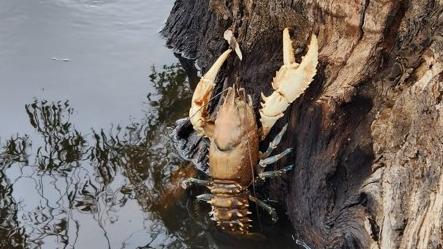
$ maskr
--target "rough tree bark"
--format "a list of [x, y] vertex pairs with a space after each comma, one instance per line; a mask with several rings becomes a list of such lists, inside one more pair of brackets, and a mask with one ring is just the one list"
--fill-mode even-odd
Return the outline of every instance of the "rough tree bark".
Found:
[[[246, 88], [258, 107], [260, 91], [270, 95], [272, 78], [282, 63], [281, 32], [284, 27], [292, 27], [295, 39], [294, 44], [300, 57], [311, 32], [318, 34], [320, 49], [320, 65], [314, 82], [305, 95], [288, 109], [286, 115], [274, 128], [274, 134], [286, 121], [291, 125], [282, 147], [294, 147], [296, 151], [287, 161], [275, 166], [280, 167], [289, 161], [295, 163], [297, 169], [289, 176], [288, 195], [275, 191], [285, 183], [274, 179], [271, 188], [273, 196], [286, 202], [288, 214], [298, 236], [316, 248], [420, 248], [443, 249], [443, 243], [443, 51], [443, 2], [432, 0], [403, 1], [347, 0], [177, 0], [163, 31], [169, 46], [196, 60], [204, 72], [208, 67], [227, 46], [222, 37], [226, 28], [233, 27], [243, 52], [244, 61], [230, 60], [219, 78], [219, 85], [236, 83]], [[182, 137], [187, 134], [182, 127]]]

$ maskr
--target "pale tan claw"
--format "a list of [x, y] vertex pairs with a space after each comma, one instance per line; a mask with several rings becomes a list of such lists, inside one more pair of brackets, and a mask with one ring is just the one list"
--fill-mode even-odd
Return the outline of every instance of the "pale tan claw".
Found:
[[316, 69], [318, 62], [318, 44], [316, 36], [312, 35], [307, 54], [302, 59], [300, 64], [296, 64], [292, 46], [292, 41], [289, 34], [289, 30], [286, 28], [283, 32], [283, 56], [284, 64], [277, 72], [273, 80], [272, 84], [274, 91], [269, 97], [266, 97], [262, 94], [263, 101], [261, 105], [260, 113], [262, 126], [262, 140], [266, 137], [276, 121], [284, 115], [283, 113], [291, 103], [297, 99], [306, 90], [316, 74]]
[[241, 61], [242, 59], [242, 54], [239, 43], [237, 41], [231, 29], [227, 29], [224, 33], [224, 38], [228, 43], [230, 46], [235, 52]]
[[286, 28], [283, 32], [283, 59], [284, 65], [288, 65], [295, 64], [294, 66], [295, 66], [299, 65], [295, 62], [295, 57], [293, 48], [292, 43], [292, 41], [290, 37], [289, 30]]
[[204, 136], [208, 136], [208, 131], [212, 129], [212, 124], [209, 123], [207, 110], [207, 106], [212, 95], [213, 90], [215, 86], [215, 80], [218, 73], [224, 62], [225, 62], [232, 50], [228, 49], [219, 57], [213, 65], [208, 71], [201, 79], [196, 88], [193, 95], [189, 116], [191, 122], [195, 131], [200, 135]]

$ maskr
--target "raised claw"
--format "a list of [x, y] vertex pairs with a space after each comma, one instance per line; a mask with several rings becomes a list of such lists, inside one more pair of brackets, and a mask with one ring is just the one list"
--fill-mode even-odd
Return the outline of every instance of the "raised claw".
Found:
[[196, 88], [193, 95], [189, 116], [191, 122], [195, 131], [200, 135], [205, 136], [209, 136], [211, 132], [213, 126], [208, 119], [207, 106], [210, 100], [213, 90], [215, 86], [215, 80], [218, 73], [224, 62], [225, 62], [232, 50], [229, 49], [220, 56], [208, 71], [201, 79]]
[[286, 28], [283, 32], [283, 58], [284, 64], [277, 72], [273, 80], [272, 84], [274, 91], [269, 97], [262, 95], [263, 100], [260, 112], [262, 127], [262, 140], [266, 137], [276, 121], [284, 115], [283, 113], [291, 103], [301, 96], [312, 81], [316, 73], [316, 69], [318, 62], [318, 44], [316, 36], [313, 34], [306, 54], [302, 59], [301, 64], [296, 64], [292, 46], [292, 41], [289, 34], [289, 30]]
[[228, 43], [230, 46], [235, 52], [240, 60], [242, 60], [242, 54], [239, 43], [237, 41], [234, 35], [232, 30], [231, 29], [227, 29], [224, 33], [224, 38]]

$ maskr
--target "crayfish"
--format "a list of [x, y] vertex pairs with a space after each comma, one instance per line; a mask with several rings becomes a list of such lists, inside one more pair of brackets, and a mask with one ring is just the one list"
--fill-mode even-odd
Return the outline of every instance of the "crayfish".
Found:
[[291, 152], [291, 147], [278, 154], [270, 157], [272, 152], [280, 142], [286, 130], [287, 124], [271, 142], [265, 152], [259, 152], [259, 143], [266, 138], [276, 121], [282, 117], [284, 112], [290, 104], [302, 95], [314, 78], [318, 61], [318, 45], [316, 36], [312, 34], [308, 50], [300, 64], [296, 63], [289, 31], [286, 27], [283, 32], [283, 64], [272, 81], [273, 93], [267, 97], [262, 94], [262, 103], [259, 111], [261, 127], [257, 124], [251, 97], [246, 95], [244, 88], [228, 87], [223, 102], [216, 114], [215, 120], [211, 120], [207, 106], [211, 98], [215, 85], [216, 75], [233, 50], [229, 49], [220, 56], [209, 70], [201, 79], [197, 86], [193, 95], [189, 116], [194, 129], [199, 135], [207, 137], [210, 141], [209, 154], [209, 180], [190, 178], [182, 182], [185, 188], [193, 184], [205, 185], [211, 193], [199, 195], [196, 199], [208, 202], [212, 206], [211, 219], [215, 221], [218, 227], [227, 232], [242, 235], [249, 234], [252, 220], [248, 216], [252, 213], [248, 210], [250, 200], [268, 212], [274, 221], [278, 220], [275, 209], [263, 201], [250, 194], [249, 188], [255, 181], [283, 175], [294, 167], [291, 165], [275, 171], [265, 171], [266, 166], [275, 162]]

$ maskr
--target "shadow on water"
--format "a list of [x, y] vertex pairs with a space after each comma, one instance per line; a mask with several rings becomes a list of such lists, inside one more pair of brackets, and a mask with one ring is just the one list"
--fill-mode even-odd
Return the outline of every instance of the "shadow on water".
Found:
[[70, 118], [76, 113], [68, 101], [51, 102], [46, 100], [36, 100], [24, 107], [36, 134], [14, 135], [1, 143], [0, 156], [0, 248], [214, 248], [275, 248], [290, 248], [294, 244], [280, 241], [286, 236], [278, 236], [274, 239], [263, 241], [239, 240], [219, 234], [208, 220], [207, 207], [199, 205], [180, 188], [180, 182], [184, 179], [197, 174], [193, 166], [182, 161], [175, 152], [169, 134], [175, 121], [186, 115], [192, 94], [184, 71], [181, 66], [175, 64], [159, 69], [153, 67], [150, 77], [156, 92], [145, 97], [148, 111], [142, 120], [133, 120], [127, 126], [115, 125], [111, 128], [82, 132], [77, 130]]

